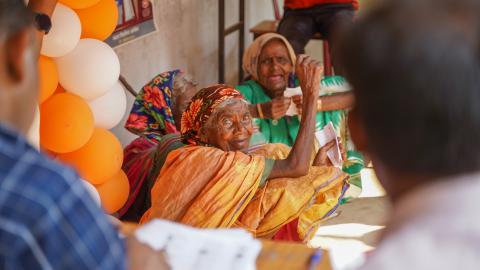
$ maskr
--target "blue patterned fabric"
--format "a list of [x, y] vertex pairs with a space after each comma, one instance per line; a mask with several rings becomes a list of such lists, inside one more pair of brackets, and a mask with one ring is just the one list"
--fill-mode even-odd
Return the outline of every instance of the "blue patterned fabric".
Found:
[[177, 74], [182, 73], [182, 71], [177, 69], [172, 71], [164, 72], [158, 75], [146, 84], [137, 95], [133, 105], [128, 119], [125, 125], [125, 128], [135, 134], [141, 136], [145, 136], [156, 141], [160, 141], [163, 135], [173, 133], [178, 133], [175, 124], [171, 108], [172, 102], [172, 94], [174, 79]]
[[0, 269], [126, 269], [126, 259], [124, 246], [117, 233], [107, 219], [103, 211], [96, 205], [76, 173], [72, 170], [49, 159], [30, 146], [23, 137], [4, 126], [0, 125]]

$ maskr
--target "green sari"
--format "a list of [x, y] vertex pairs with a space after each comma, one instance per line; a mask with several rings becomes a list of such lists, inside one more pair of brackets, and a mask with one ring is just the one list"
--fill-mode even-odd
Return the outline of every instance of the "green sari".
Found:
[[[344, 163], [343, 171], [350, 175], [349, 181], [351, 184], [350, 192], [347, 193], [347, 197], [357, 197], [361, 191], [361, 178], [360, 171], [364, 168], [363, 156], [359, 152], [355, 150], [354, 146], [350, 138], [347, 126], [347, 110], [336, 110], [332, 111], [318, 112], [316, 115], [316, 131], [320, 130], [331, 121], [337, 134], [341, 139], [341, 143], [346, 147], [347, 153], [347, 159]], [[259, 134], [253, 134], [251, 144], [256, 145], [262, 140], [266, 143], [282, 143], [292, 147], [299, 130], [300, 122], [298, 116], [286, 116], [276, 121], [269, 119], [254, 119], [254, 126], [259, 129]], [[263, 87], [253, 80], [249, 80], [240, 85], [235, 88], [240, 91], [248, 102], [252, 104], [264, 103], [273, 100], [264, 92]]]

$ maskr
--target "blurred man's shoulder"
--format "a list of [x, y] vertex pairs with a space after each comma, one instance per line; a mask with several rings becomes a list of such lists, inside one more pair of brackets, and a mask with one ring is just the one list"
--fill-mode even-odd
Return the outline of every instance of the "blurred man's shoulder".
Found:
[[459, 234], [453, 235], [448, 233], [448, 228], [443, 228], [444, 233], [441, 233], [442, 230], [429, 229], [426, 227], [417, 229], [413, 228], [405, 230], [385, 239], [379, 247], [367, 258], [367, 262], [361, 270], [399, 269], [419, 270], [428, 269], [447, 270], [459, 268], [472, 270], [477, 269], [480, 264], [480, 257], [478, 257], [478, 244], [473, 240], [480, 236], [479, 232], [475, 235], [468, 236]]
[[79, 185], [79, 178], [74, 170], [55, 161], [32, 148], [27, 146], [15, 152], [9, 151], [0, 151], [0, 206], [6, 204], [10, 204], [15, 201], [31, 205], [35, 204], [40, 206], [47, 207], [67, 194], [72, 193], [72, 189], [75, 185]]

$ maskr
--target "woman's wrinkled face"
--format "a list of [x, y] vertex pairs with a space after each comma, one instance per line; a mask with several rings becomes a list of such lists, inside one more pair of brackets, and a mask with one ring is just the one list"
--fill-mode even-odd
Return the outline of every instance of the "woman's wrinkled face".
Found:
[[241, 151], [245, 152], [249, 147], [249, 142], [253, 132], [252, 119], [246, 103], [239, 99], [230, 104], [217, 108], [214, 114], [210, 119], [206, 126], [201, 133], [202, 141], [226, 151]]
[[287, 86], [289, 74], [293, 71], [293, 67], [287, 48], [283, 42], [277, 39], [269, 41], [263, 48], [258, 59], [258, 81], [266, 91], [269, 96], [272, 97], [282, 96]]

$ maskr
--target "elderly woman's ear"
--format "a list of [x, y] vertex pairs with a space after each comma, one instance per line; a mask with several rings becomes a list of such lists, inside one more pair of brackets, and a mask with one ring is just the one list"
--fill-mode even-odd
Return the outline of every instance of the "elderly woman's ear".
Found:
[[200, 140], [203, 142], [208, 143], [208, 139], [209, 135], [208, 137], [207, 133], [208, 135], [207, 126], [204, 126], [200, 128], [199, 133]]
[[[200, 140], [204, 143], [214, 146], [218, 147], [218, 146], [215, 142], [216, 137], [217, 139], [217, 134], [218, 128], [212, 124], [217, 122], [215, 121], [210, 122], [210, 120], [208, 121], [211, 123], [208, 123], [200, 128], [199, 133]], [[213, 120], [215, 119], [210, 119]]]

